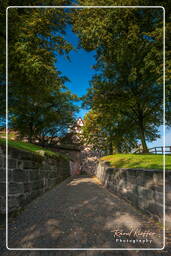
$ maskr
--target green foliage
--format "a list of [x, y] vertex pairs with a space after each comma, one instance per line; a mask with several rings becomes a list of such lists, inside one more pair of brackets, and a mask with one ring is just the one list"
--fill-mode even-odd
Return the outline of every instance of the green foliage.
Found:
[[111, 119], [111, 113], [106, 111], [105, 115], [103, 111], [100, 111], [96, 112], [92, 110], [86, 114], [84, 120], [83, 133], [83, 137], [85, 141], [88, 145], [92, 145], [94, 149], [102, 151], [104, 153], [130, 152], [131, 149], [136, 147], [137, 145], [137, 138], [135, 133], [133, 129], [129, 129], [128, 120], [124, 120], [122, 116], [118, 114], [117, 110], [113, 111], [113, 115]]
[[[116, 155], [112, 155], [106, 156], [101, 158], [101, 160], [110, 162], [112, 167], [117, 168], [132, 168], [153, 169], [162, 170], [163, 168], [163, 155], [143, 154], [144, 155], [134, 154], [114, 154]], [[171, 170], [171, 156], [169, 155], [167, 156], [166, 154], [166, 164], [165, 166], [166, 170]]]
[[[36, 8], [8, 8], [8, 66], [9, 82], [8, 86], [9, 110], [9, 126], [19, 131], [21, 136], [27, 136], [31, 142], [36, 139], [44, 143], [56, 137], [62, 135], [66, 132], [68, 127], [74, 121], [74, 113], [77, 109], [73, 103], [78, 98], [70, 93], [64, 85], [67, 80], [55, 66], [56, 59], [61, 53], [67, 57], [73, 46], [64, 39], [66, 25], [70, 22], [68, 13], [64, 9], [44, 8], [46, 9]], [[5, 7], [9, 5], [19, 5], [18, 1], [4, 1], [1, 15], [3, 26], [3, 32], [5, 32], [5, 22], [4, 15]], [[63, 5], [71, 3], [67, 0], [55, 0], [53, 5]], [[39, 1], [22, 1], [21, 5], [39, 5]], [[4, 77], [4, 64], [0, 74]], [[42, 5], [47, 5], [49, 1], [43, 1]], [[4, 113], [4, 107], [1, 112], [1, 117]], [[3, 82], [3, 93], [3, 97], [5, 93]], [[3, 42], [3, 49], [5, 50]], [[5, 40], [4, 34], [3, 39]]]
[[82, 128], [82, 136], [83, 144], [91, 145], [93, 149], [105, 152], [107, 151], [107, 137], [105, 131], [101, 129], [100, 122], [99, 123], [100, 118], [99, 113], [96, 113], [92, 111], [91, 111], [87, 113], [84, 118], [84, 125]]
[[[144, 150], [147, 151], [146, 140], [153, 141], [158, 137], [157, 128], [162, 122], [162, 101], [163, 83], [162, 79], [163, 73], [162, 67], [163, 63], [162, 33], [163, 25], [163, 11], [161, 8], [155, 9], [135, 9], [131, 8], [119, 9], [100, 9], [84, 9], [80, 12], [76, 10], [73, 16], [74, 30], [80, 38], [80, 44], [87, 50], [97, 50], [95, 67], [98, 73], [91, 81], [91, 87], [85, 99], [85, 105], [89, 104], [92, 109], [103, 117], [103, 128], [107, 127], [111, 127], [111, 138], [117, 134], [119, 140], [124, 139], [125, 133], [131, 138], [134, 133], [134, 140], [140, 139]], [[87, 1], [79, 1], [82, 3], [87, 3]], [[134, 4], [135, 1], [128, 1]], [[116, 130], [117, 125], [120, 129]], [[132, 129], [134, 132], [128, 132]], [[105, 1], [100, 1], [101, 4]], [[128, 129], [125, 129], [127, 124]]]
[[[59, 55], [63, 54], [67, 57], [73, 46], [65, 40], [65, 28], [67, 24], [73, 23], [73, 31], [80, 37], [80, 46], [88, 51], [96, 50], [96, 64], [93, 68], [97, 70], [97, 75], [93, 77], [89, 91], [84, 100], [84, 105], [89, 105], [92, 109], [85, 118], [85, 124], [84, 133], [87, 140], [97, 147], [97, 145], [104, 150], [127, 152], [141, 140], [144, 150], [147, 151], [146, 140], [152, 141], [158, 137], [157, 128], [162, 122], [163, 58], [162, 40], [163, 36], [163, 12], [161, 8], [138, 9], [127, 8], [111, 9], [97, 8], [75, 9], [71, 12], [64, 9], [37, 9], [12, 8], [8, 9], [9, 18], [8, 22], [9, 66], [9, 110], [10, 126], [19, 131], [22, 136], [28, 136], [30, 141], [37, 139], [43, 143], [48, 141], [50, 136], [52, 140], [57, 136], [63, 136], [73, 121], [76, 108], [73, 103], [78, 98], [67, 91], [64, 85], [67, 79], [56, 69], [55, 62]], [[105, 0], [99, 0], [95, 2], [91, 0], [78, 0], [79, 5], [134, 5], [151, 5], [166, 6], [166, 18], [166, 124], [171, 125], [171, 98], [170, 75], [171, 60], [170, 39], [170, 1], [164, 1], [130, 0], [119, 1]], [[0, 122], [4, 121], [5, 106], [5, 8], [9, 5], [39, 5], [40, 1], [17, 0], [11, 1], [3, 0], [0, 12], [0, 27], [2, 32], [0, 36], [0, 45], [2, 49], [0, 71], [0, 95], [3, 100], [0, 109]], [[70, 5], [73, 1], [67, 0], [43, 0], [41, 5]]]
[[66, 133], [68, 127], [74, 120], [73, 114], [76, 109], [72, 102], [73, 98], [69, 91], [61, 92], [57, 92], [52, 95], [46, 93], [43, 98], [35, 100], [35, 102], [30, 102], [31, 98], [27, 96], [28, 101], [25, 105], [25, 98], [20, 100], [17, 104], [21, 106], [15, 110], [15, 114], [16, 115], [12, 116], [13, 127], [15, 130], [19, 130], [22, 137], [27, 136], [31, 140], [38, 139], [42, 143], [48, 142], [52, 142], [54, 138], [62, 136]]

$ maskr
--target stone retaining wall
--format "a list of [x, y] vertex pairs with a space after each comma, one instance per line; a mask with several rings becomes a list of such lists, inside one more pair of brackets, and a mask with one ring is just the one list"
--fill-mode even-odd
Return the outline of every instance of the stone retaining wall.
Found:
[[[51, 188], [56, 184], [62, 181], [70, 175], [69, 162], [63, 158], [56, 159], [49, 157], [43, 157], [27, 152], [12, 148], [9, 148], [8, 161], [8, 182], [9, 180], [8, 189], [9, 194], [8, 203], [8, 211], [10, 212], [18, 209], [32, 200], [39, 195], [43, 193], [47, 190]], [[5, 213], [5, 201], [6, 179], [5, 156], [5, 147], [0, 145], [0, 213]]]
[[92, 149], [90, 148], [92, 147], [84, 146], [86, 147], [82, 147], [81, 150], [80, 159], [81, 157], [81, 172], [84, 173], [85, 173], [91, 176], [94, 176], [96, 171], [98, 162], [98, 158], [101, 156], [99, 152], [95, 151]]
[[[161, 222], [163, 218], [163, 171], [157, 170], [133, 169], [126, 169], [120, 168], [122, 169], [111, 168], [109, 162], [104, 162], [100, 161], [96, 170], [96, 175], [101, 182], [106, 187], [112, 192], [120, 196], [124, 199], [128, 200], [132, 205], [155, 217]], [[166, 196], [167, 208], [170, 208], [171, 204], [169, 198], [171, 198], [171, 171], [166, 171]]]

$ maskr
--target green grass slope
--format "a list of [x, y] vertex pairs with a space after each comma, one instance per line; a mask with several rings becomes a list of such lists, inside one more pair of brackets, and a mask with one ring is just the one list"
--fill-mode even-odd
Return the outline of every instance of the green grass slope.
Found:
[[[151, 169], [155, 169], [162, 170], [163, 168], [163, 157], [162, 155], [146, 154], [117, 154], [113, 155], [109, 155], [101, 158], [101, 160], [108, 161], [110, 162], [112, 167], [117, 168], [132, 168]], [[165, 156], [166, 162], [166, 166], [165, 164], [166, 170], [171, 170], [171, 155], [167, 155]]]
[[[59, 158], [61, 157], [67, 160], [68, 160], [68, 157], [60, 153], [57, 153], [50, 150], [37, 145], [25, 142], [19, 141], [10, 140], [9, 138], [8, 143], [9, 147], [15, 148], [21, 150], [33, 153], [39, 155], [43, 157], [44, 156], [49, 156], [55, 158]], [[3, 138], [0, 138], [0, 144], [5, 144], [6, 142], [7, 141]]]

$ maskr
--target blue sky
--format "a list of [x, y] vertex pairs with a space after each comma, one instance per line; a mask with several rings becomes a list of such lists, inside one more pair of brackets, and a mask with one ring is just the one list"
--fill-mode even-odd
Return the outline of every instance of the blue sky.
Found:
[[[81, 96], [85, 95], [86, 91], [89, 86], [89, 81], [91, 80], [92, 76], [95, 72], [92, 68], [92, 67], [95, 63], [95, 57], [94, 59], [95, 51], [91, 52], [88, 52], [82, 49], [76, 49], [77, 50], [72, 50], [70, 54], [70, 61], [68, 60], [63, 56], [58, 56], [58, 60], [56, 64], [57, 69], [61, 71], [63, 75], [67, 76], [70, 80], [70, 82], [66, 82], [66, 86], [75, 94], [79, 96]], [[70, 27], [68, 26], [66, 32], [67, 30], [66, 39], [76, 48], [77, 48], [78, 44], [78, 39], [76, 35], [72, 32]], [[159, 134], [162, 137], [151, 143], [148, 143], [148, 147], [162, 146], [163, 144], [163, 128], [162, 125], [159, 129]], [[166, 129], [166, 135], [165, 139], [166, 141], [166, 145], [171, 145], [171, 129]], [[79, 112], [78, 114], [77, 112], [77, 117], [82, 117], [82, 119], [87, 111], [87, 110], [81, 108]], [[81, 102], [76, 103], [80, 106], [81, 106]]]
[[[72, 50], [69, 55], [70, 57], [70, 61], [66, 59], [63, 55], [59, 56], [58, 55], [58, 60], [56, 64], [56, 66], [62, 73], [64, 75], [69, 78], [70, 82], [65, 83], [68, 88], [75, 94], [79, 96], [82, 96], [86, 94], [87, 89], [89, 86], [89, 82], [95, 72], [92, 68], [92, 67], [95, 63], [95, 57], [94, 59], [95, 51], [89, 52], [86, 51], [82, 49], [77, 49], [78, 43], [78, 37], [72, 32], [70, 27], [68, 25], [67, 29], [67, 33], [66, 38], [75, 48], [75, 50]], [[77, 112], [77, 116], [83, 118], [87, 110], [81, 108], [78, 114]], [[81, 102], [76, 103], [80, 106], [81, 106]]]

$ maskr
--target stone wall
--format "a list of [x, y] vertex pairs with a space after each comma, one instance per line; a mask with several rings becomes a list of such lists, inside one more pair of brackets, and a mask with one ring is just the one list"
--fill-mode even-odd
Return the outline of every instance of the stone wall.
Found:
[[[27, 152], [12, 148], [9, 148], [8, 161], [8, 182], [9, 180], [8, 189], [9, 194], [8, 203], [8, 211], [10, 212], [19, 209], [39, 195], [43, 193], [51, 188], [56, 184], [62, 181], [70, 175], [69, 162], [65, 158], [61, 157], [60, 158], [44, 157]], [[5, 147], [0, 145], [0, 213], [5, 213], [5, 201], [6, 179], [5, 156]]]
[[69, 157], [70, 161], [70, 175], [72, 176], [79, 175], [81, 171], [81, 161], [80, 154], [81, 156], [80, 149], [77, 145], [69, 144], [64, 144], [62, 145], [47, 145], [47, 149], [48, 148], [53, 151], [59, 153], [61, 153]]
[[[163, 218], [163, 171], [157, 170], [135, 169], [126, 169], [120, 168], [122, 169], [111, 168], [109, 162], [100, 161], [96, 170], [96, 175], [101, 182], [106, 187], [112, 192], [120, 196], [124, 199], [128, 200], [132, 205], [149, 214], [156, 218], [161, 222]], [[166, 196], [167, 208], [170, 208], [171, 204], [169, 198], [171, 198], [171, 171], [166, 171]]]
[[71, 145], [63, 145], [65, 144], [62, 145], [52, 146], [49, 148], [55, 152], [61, 152], [69, 156], [71, 160], [70, 163], [70, 172], [71, 176], [78, 175], [84, 173], [91, 176], [95, 175], [95, 173], [97, 166], [98, 162], [98, 158], [101, 157], [101, 153], [94, 150], [89, 146], [85, 146]]
[[101, 157], [100, 153], [91, 149], [91, 147], [85, 146], [87, 147], [82, 147], [81, 150], [80, 158], [81, 160], [81, 172], [84, 173], [89, 174], [87, 175], [93, 176], [95, 175], [98, 163], [98, 158]]

